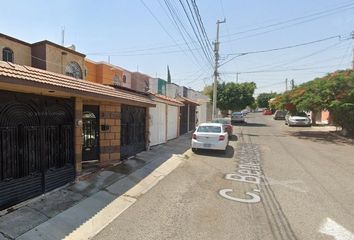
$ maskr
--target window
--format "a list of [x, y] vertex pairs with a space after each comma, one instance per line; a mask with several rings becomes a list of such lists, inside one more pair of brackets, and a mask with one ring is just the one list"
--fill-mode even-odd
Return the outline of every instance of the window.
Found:
[[199, 126], [197, 132], [213, 133], [220, 133], [221, 131], [221, 127], [215, 126]]
[[82, 71], [80, 65], [76, 62], [72, 62], [68, 64], [65, 69], [65, 74], [72, 77], [79, 79], [82, 79]]
[[122, 79], [124, 84], [125, 82], [126, 84], [126, 75], [123, 75]]
[[3, 53], [3, 61], [12, 62], [13, 62], [13, 51], [9, 48], [3, 48], [2, 55]]

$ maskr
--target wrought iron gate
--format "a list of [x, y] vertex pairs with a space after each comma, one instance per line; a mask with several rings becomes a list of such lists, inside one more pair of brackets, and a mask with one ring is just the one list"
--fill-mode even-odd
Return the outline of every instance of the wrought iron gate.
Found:
[[182, 135], [188, 132], [188, 105], [187, 105], [180, 107], [180, 135]]
[[121, 110], [121, 147], [120, 151], [121, 155], [121, 158], [126, 158], [134, 155], [146, 149], [146, 139], [145, 135], [146, 129], [146, 109], [143, 107], [138, 107], [126, 105], [122, 105]]
[[28, 94], [24, 94], [4, 91], [0, 91], [0, 210], [53, 189], [74, 180], [75, 176], [74, 162], [73, 135], [73, 101]]
[[85, 105], [83, 107], [83, 139], [82, 160], [85, 161], [94, 160], [98, 160], [99, 158], [99, 107], [97, 106]]
[[194, 131], [195, 129], [195, 125], [196, 121], [195, 116], [196, 118], [196, 107], [194, 106], [190, 106], [189, 111], [189, 131]]

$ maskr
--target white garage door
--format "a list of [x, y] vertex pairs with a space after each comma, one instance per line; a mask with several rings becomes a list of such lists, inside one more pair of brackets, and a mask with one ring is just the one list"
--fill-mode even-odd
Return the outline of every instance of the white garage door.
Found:
[[168, 105], [168, 121], [167, 136], [167, 140], [173, 139], [177, 137], [178, 112], [178, 107]]
[[149, 128], [150, 132], [150, 146], [152, 146], [166, 142], [166, 104], [160, 103], [156, 103], [156, 107], [155, 108], [151, 108], [149, 109], [150, 117], [150, 124]]

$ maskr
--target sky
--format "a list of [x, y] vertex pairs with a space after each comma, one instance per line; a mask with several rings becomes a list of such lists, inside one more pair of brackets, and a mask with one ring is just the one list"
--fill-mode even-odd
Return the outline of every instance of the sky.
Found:
[[336, 0], [212, 0], [195, 0], [205, 32], [204, 39], [198, 35], [198, 27], [194, 25], [198, 38], [195, 35], [184, 10], [188, 13], [190, 21], [194, 24], [188, 8], [193, 9], [193, 0], [123, 0], [115, 1], [69, 0], [53, 1], [31, 0], [2, 1], [0, 32], [30, 43], [46, 40], [61, 44], [61, 30], [65, 28], [65, 45], [75, 44], [77, 51], [86, 54], [87, 58], [96, 61], [108, 61], [112, 64], [125, 68], [130, 71], [138, 71], [154, 77], [167, 78], [167, 64], [170, 70], [172, 82], [199, 90], [212, 83], [214, 62], [212, 46], [216, 38], [216, 22], [226, 19], [225, 23], [220, 24], [220, 58], [219, 65], [220, 81], [241, 83], [252, 81], [257, 84], [256, 94], [264, 92], [283, 92], [286, 88], [285, 79], [292, 80], [297, 85], [337, 70], [351, 68], [353, 51], [353, 40], [350, 35], [354, 30], [354, 1]]

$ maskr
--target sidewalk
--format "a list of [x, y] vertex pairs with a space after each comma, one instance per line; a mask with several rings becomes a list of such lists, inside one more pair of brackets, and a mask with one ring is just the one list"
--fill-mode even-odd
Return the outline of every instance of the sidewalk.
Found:
[[102, 170], [87, 179], [82, 180], [26, 202], [14, 210], [8, 213], [4, 212], [0, 216], [0, 240], [15, 239], [25, 240], [32, 239], [76, 239], [88, 239], [96, 234], [124, 211], [138, 200], [138, 198], [149, 190], [179, 165], [184, 159], [188, 158], [190, 145], [190, 134], [186, 134], [176, 139], [172, 140], [165, 144], [154, 147], [149, 151], [142, 152], [118, 165]]

